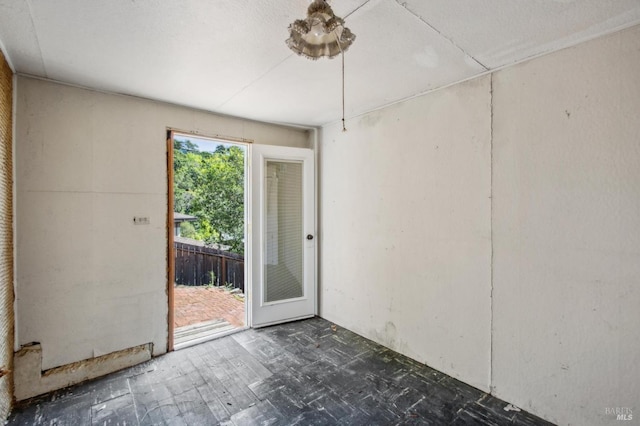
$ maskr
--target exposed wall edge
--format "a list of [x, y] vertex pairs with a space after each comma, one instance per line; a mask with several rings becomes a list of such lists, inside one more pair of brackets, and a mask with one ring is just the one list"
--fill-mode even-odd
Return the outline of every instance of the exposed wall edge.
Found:
[[92, 379], [150, 360], [152, 351], [152, 343], [148, 343], [90, 359], [84, 360], [42, 371], [42, 346], [38, 343], [23, 346], [14, 354], [14, 361], [15, 399], [20, 401]]
[[494, 388], [494, 305], [493, 301], [494, 295], [494, 232], [493, 228], [494, 220], [494, 202], [493, 198], [494, 180], [493, 174], [494, 170], [493, 146], [494, 132], [494, 120], [493, 73], [490, 76], [490, 90], [489, 94], [490, 104], [490, 244], [491, 248], [490, 257], [490, 294], [489, 298], [490, 318], [489, 340], [490, 344], [489, 365], [489, 385], [490, 393], [493, 394]]
[[13, 371], [14, 309], [14, 230], [13, 225], [15, 216], [14, 211], [15, 205], [13, 187], [14, 178], [13, 145], [13, 138], [15, 125], [13, 73], [5, 56], [0, 51], [0, 215], [4, 218], [0, 227], [0, 337], [0, 401], [0, 419], [4, 420], [10, 412], [13, 400]]

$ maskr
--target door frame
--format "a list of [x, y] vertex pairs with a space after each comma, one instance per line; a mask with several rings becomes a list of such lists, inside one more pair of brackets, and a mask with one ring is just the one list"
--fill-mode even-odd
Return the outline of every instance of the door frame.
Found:
[[168, 307], [168, 323], [167, 352], [174, 351], [174, 295], [175, 273], [174, 227], [173, 221], [174, 209], [174, 170], [173, 139], [174, 131], [171, 129], [167, 129], [166, 145], [167, 149], [167, 222], [167, 285]]
[[245, 245], [244, 266], [245, 288], [245, 326], [235, 331], [239, 331], [251, 327], [251, 302], [252, 282], [250, 270], [252, 239], [250, 219], [252, 210], [251, 201], [251, 157], [253, 140], [236, 138], [225, 136], [210, 136], [191, 131], [188, 131], [167, 127], [166, 131], [167, 167], [167, 251], [167, 290], [168, 312], [167, 318], [168, 322], [167, 352], [174, 351], [174, 333], [175, 329], [174, 322], [174, 290], [175, 264], [173, 215], [174, 211], [174, 159], [173, 150], [174, 146], [173, 141], [176, 134], [226, 143], [245, 146], [244, 177], [244, 225]]
[[[253, 243], [252, 220], [253, 210], [252, 195], [254, 189], [252, 183], [254, 168], [251, 161], [254, 140], [220, 135], [206, 135], [198, 132], [166, 127], [167, 171], [167, 265], [168, 326], [167, 347], [167, 352], [174, 351], [174, 286], [175, 268], [173, 211], [174, 207], [173, 138], [176, 134], [237, 144], [245, 146], [245, 189], [244, 193], [245, 211], [245, 265], [244, 269], [245, 279], [245, 328], [239, 328], [238, 331], [253, 327], [252, 309], [253, 283], [251, 271], [253, 260]], [[319, 226], [321, 219], [319, 184], [320, 162], [318, 152], [317, 129], [310, 127], [311, 150], [313, 154], [314, 171], [313, 175], [314, 183], [314, 219], [313, 223], [315, 240], [314, 267], [313, 275], [314, 315], [319, 315], [319, 282], [320, 250], [322, 242], [320, 237]]]

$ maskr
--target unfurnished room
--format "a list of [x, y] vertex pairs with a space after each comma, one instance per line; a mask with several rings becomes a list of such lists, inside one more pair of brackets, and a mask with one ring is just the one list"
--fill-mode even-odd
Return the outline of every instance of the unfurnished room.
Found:
[[640, 424], [640, 0], [163, 0], [0, 0], [0, 420], [10, 425], [587, 425]]

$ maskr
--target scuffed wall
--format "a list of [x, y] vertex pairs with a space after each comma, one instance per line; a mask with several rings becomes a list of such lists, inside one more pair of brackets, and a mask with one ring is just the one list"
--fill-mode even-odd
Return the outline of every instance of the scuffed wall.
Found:
[[0, 53], [0, 219], [0, 363], [0, 415], [0, 419], [5, 419], [10, 411], [13, 398], [13, 379], [12, 375], [13, 365], [14, 326], [13, 304], [14, 300], [13, 259], [13, 175], [12, 142], [13, 74], [1, 51]]
[[484, 77], [436, 93], [399, 104], [350, 121], [346, 133], [339, 124], [323, 127], [321, 137], [321, 316], [484, 390], [489, 391], [490, 323], [490, 77]]
[[595, 425], [614, 423], [617, 416], [606, 410], [618, 407], [632, 409], [635, 421], [640, 412], [640, 26], [498, 72], [494, 77], [494, 217], [494, 328], [493, 387], [497, 395], [560, 424]]
[[[42, 348], [42, 371], [48, 369], [150, 343], [155, 355], [163, 354], [167, 345], [167, 202], [166, 127], [201, 133], [249, 139], [262, 143], [308, 147], [309, 132], [227, 117], [136, 98], [106, 94], [20, 76], [17, 81], [16, 149], [17, 203], [17, 308], [19, 346], [38, 341]], [[150, 225], [133, 225], [133, 216], [149, 217]]]
[[493, 75], [460, 84], [353, 119], [344, 134], [337, 124], [323, 127], [320, 140], [321, 232], [321, 316], [440, 370], [561, 425], [595, 425], [616, 423], [616, 412], [640, 413], [640, 194], [640, 26], [499, 71]]

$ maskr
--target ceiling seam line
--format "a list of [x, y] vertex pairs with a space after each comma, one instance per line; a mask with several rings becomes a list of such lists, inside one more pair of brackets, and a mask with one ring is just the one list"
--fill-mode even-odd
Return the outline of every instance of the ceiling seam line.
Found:
[[[216, 106], [216, 109], [223, 107], [254, 84], [262, 79], [271, 72], [278, 67], [288, 59], [294, 55], [290, 54], [278, 63], [266, 71], [261, 75], [240, 90], [224, 101]], [[343, 19], [345, 19], [351, 15], [356, 12], [372, 0], [366, 0], [352, 11], [346, 15]]]
[[486, 71], [488, 71], [491, 69], [485, 65], [455, 42], [451, 38], [447, 36], [441, 31], [436, 28], [431, 24], [424, 19], [419, 15], [407, 7], [406, 2], [401, 3], [400, 0], [395, 0], [395, 2], [409, 13], [418, 19], [439, 35], [448, 41], [452, 45], [463, 53], [470, 58], [479, 65]]
[[216, 110], [217, 109], [221, 108], [254, 84], [262, 79], [267, 75], [277, 68], [288, 59], [293, 56], [293, 52], [279, 62], [270, 68], [262, 74], [241, 89], [223, 102], [216, 106]]
[[344, 16], [343, 20], [345, 20], [354, 13], [356, 12], [363, 7], [372, 0], [367, 0], [359, 6], [357, 7], [352, 11], [346, 15]]
[[42, 50], [41, 44], [38, 35], [34, 19], [33, 6], [32, 8], [31, 0], [26, 0], [26, 3], [29, 9], [29, 16], [33, 29], [36, 42], [38, 49], [40, 60], [42, 64], [43, 70], [46, 78], [49, 78], [46, 65], [45, 64], [44, 56]]

